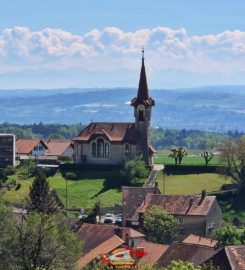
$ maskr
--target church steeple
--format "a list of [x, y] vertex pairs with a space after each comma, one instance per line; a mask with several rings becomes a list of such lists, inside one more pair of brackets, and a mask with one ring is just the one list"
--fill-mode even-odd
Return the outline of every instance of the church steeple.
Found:
[[141, 104], [145, 105], [146, 107], [150, 106], [154, 106], [155, 104], [154, 100], [150, 97], [149, 96], [147, 81], [146, 73], [145, 69], [144, 58], [144, 49], [142, 49], [142, 60], [140, 76], [138, 90], [137, 97], [131, 100], [131, 105], [135, 107]]

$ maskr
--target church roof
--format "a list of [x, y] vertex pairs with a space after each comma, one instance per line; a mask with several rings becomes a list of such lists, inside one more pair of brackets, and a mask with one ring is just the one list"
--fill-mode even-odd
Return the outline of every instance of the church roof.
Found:
[[138, 90], [137, 97], [131, 100], [131, 105], [136, 107], [137, 105], [142, 104], [146, 106], [146, 107], [155, 105], [155, 101], [150, 97], [149, 96], [147, 81], [146, 73], [145, 69], [144, 60], [144, 50], [142, 50], [142, 63], [140, 77]]
[[99, 136], [101, 136], [112, 142], [123, 142], [136, 143], [137, 138], [139, 138], [139, 135], [135, 128], [135, 124], [134, 123], [112, 122], [92, 122], [86, 127], [75, 137], [74, 141], [90, 141], [94, 139]]

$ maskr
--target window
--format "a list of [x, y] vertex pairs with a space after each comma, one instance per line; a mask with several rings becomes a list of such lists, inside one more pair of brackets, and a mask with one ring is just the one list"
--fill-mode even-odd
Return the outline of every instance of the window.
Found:
[[131, 153], [130, 144], [126, 143], [124, 146], [124, 153], [125, 159], [129, 159], [131, 155]]
[[98, 139], [97, 142], [97, 157], [104, 157], [104, 140], [102, 139]]
[[107, 143], [105, 143], [105, 157], [109, 157], [109, 144]]
[[38, 151], [38, 147], [36, 145], [34, 148], [34, 151]]
[[43, 146], [40, 145], [39, 148], [39, 150], [43, 150]]
[[105, 141], [101, 138], [100, 138], [98, 139], [97, 140], [97, 141], [92, 142], [92, 157], [109, 157], [109, 143], [107, 142], [103, 142]]
[[92, 156], [95, 157], [96, 157], [96, 144], [94, 141], [92, 144]]
[[139, 112], [139, 121], [144, 121], [144, 113], [142, 109], [140, 109]]

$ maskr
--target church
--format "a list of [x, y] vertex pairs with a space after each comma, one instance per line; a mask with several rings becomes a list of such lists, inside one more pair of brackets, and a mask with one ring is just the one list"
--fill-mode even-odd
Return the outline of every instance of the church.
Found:
[[88, 164], [111, 165], [121, 165], [125, 160], [138, 158], [143, 158], [146, 164], [147, 165], [151, 166], [153, 154], [156, 152], [150, 143], [150, 132], [151, 110], [155, 103], [155, 101], [149, 95], [144, 60], [144, 49], [142, 52], [142, 62], [137, 96], [131, 100], [131, 104], [134, 108], [135, 123], [119, 122], [92, 122], [87, 126], [73, 139], [74, 143], [74, 160], [76, 164]]

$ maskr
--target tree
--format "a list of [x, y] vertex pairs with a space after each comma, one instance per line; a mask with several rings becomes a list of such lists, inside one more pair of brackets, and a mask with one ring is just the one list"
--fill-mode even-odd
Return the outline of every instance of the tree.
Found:
[[175, 165], [180, 164], [181, 164], [183, 157], [185, 157], [187, 155], [187, 151], [182, 147], [177, 147], [179, 148], [173, 148], [169, 151], [171, 151], [171, 154], [169, 154], [169, 157], [174, 159], [175, 161]]
[[4, 218], [0, 220], [0, 231], [1, 235], [0, 240], [0, 269], [9, 270], [35, 270], [40, 269], [51, 270], [55, 269], [64, 270], [73, 269], [75, 263], [81, 255], [82, 244], [74, 233], [70, 231], [68, 227], [69, 223], [67, 219], [62, 215], [49, 215], [41, 213], [33, 213], [18, 218], [18, 224], [11, 213], [11, 208], [1, 201], [0, 202], [0, 215], [4, 214]]
[[225, 160], [227, 166], [223, 168], [222, 173], [228, 176], [231, 176], [234, 182], [238, 184], [241, 190], [245, 190], [245, 137], [240, 137], [242, 138], [232, 141], [227, 141], [220, 145], [221, 156], [224, 162]]
[[46, 179], [46, 177], [43, 171], [42, 170], [38, 170], [35, 178], [30, 188], [29, 199], [28, 198], [29, 209], [33, 211], [45, 213], [56, 213], [59, 208], [63, 208], [63, 205], [60, 200], [58, 196], [54, 190], [50, 191], [49, 185]]
[[219, 270], [220, 268], [215, 266], [211, 263], [201, 266], [194, 266], [194, 264], [190, 262], [178, 260], [176, 261], [172, 261], [170, 265], [165, 268], [163, 267], [156, 266], [150, 267], [152, 266], [147, 266], [142, 270]]
[[146, 232], [148, 236], [150, 241], [157, 243], [170, 243], [175, 239], [178, 234], [180, 227], [180, 225], [178, 221], [171, 215], [170, 215], [164, 210], [159, 206], [155, 205], [154, 205], [146, 211], [143, 216], [143, 227]]
[[213, 157], [213, 153], [206, 151], [204, 152], [200, 155], [204, 158], [206, 166], [207, 166], [209, 162], [209, 160], [210, 162]]
[[133, 185], [142, 185], [148, 176], [149, 175], [149, 171], [146, 167], [144, 161], [140, 159], [136, 159], [132, 160], [129, 160], [125, 162], [123, 167], [121, 171], [120, 172], [121, 176], [128, 182]]
[[244, 245], [245, 243], [245, 228], [240, 229], [232, 225], [229, 225], [222, 227], [215, 230], [215, 238], [224, 245]]

